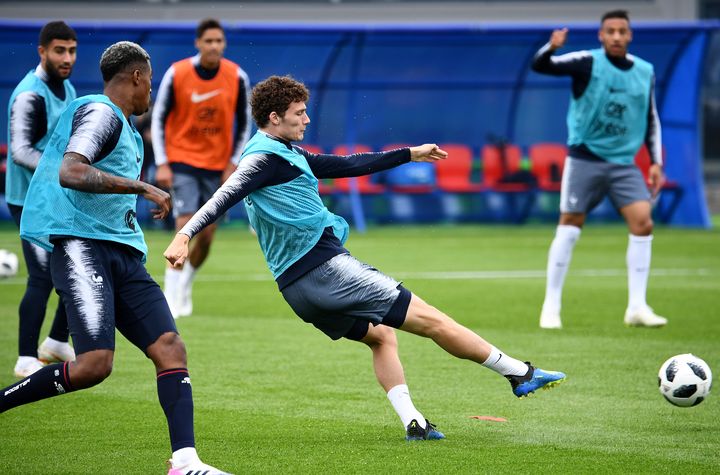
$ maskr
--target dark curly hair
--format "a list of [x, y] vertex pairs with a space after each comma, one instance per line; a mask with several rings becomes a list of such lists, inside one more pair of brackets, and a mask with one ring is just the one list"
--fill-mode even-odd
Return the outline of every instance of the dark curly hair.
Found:
[[259, 128], [267, 126], [270, 114], [274, 112], [283, 117], [292, 102], [306, 102], [309, 98], [309, 92], [303, 83], [297, 81], [290, 76], [276, 76], [274, 75], [258, 83], [252, 90], [251, 105], [253, 118]]
[[146, 51], [139, 45], [135, 43], [127, 41], [120, 41], [108, 47], [103, 53], [100, 60], [100, 69], [104, 82], [108, 82], [118, 74], [136, 67], [142, 68], [146, 70], [150, 67], [150, 57]]

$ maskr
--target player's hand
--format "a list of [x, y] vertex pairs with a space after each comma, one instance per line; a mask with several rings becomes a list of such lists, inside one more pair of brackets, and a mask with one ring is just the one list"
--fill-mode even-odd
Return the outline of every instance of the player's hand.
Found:
[[653, 198], [655, 198], [666, 181], [662, 168], [659, 164], [652, 164], [649, 169], [648, 174], [648, 181], [650, 185], [651, 194]]
[[186, 234], [178, 233], [164, 252], [163, 255], [170, 263], [174, 268], [182, 268], [185, 261], [188, 255], [188, 244], [190, 239]]
[[221, 178], [221, 184], [226, 182], [227, 180], [237, 168], [237, 167], [234, 163], [230, 162], [229, 162], [225, 169], [223, 171]]
[[410, 147], [411, 157], [411, 161], [418, 162], [432, 162], [447, 158], [447, 152], [441, 149], [435, 144], [425, 144], [415, 147]]
[[565, 43], [567, 38], [568, 30], [566, 27], [561, 29], [557, 29], [552, 32], [550, 39], [550, 47], [553, 51], [558, 49], [562, 47]]
[[151, 209], [151, 212], [154, 219], [162, 219], [167, 216], [172, 206], [170, 194], [150, 184], [145, 184], [145, 191], [140, 195], [158, 205], [158, 208]]
[[166, 163], [157, 167], [155, 179], [159, 187], [166, 190], [170, 190], [172, 186], [173, 182], [173, 173], [171, 169], [169, 164]]

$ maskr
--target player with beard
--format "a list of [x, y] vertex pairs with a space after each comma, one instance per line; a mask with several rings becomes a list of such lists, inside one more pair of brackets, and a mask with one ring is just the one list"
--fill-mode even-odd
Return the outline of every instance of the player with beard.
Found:
[[[77, 40], [75, 31], [62, 21], [53, 21], [45, 25], [40, 32], [38, 49], [40, 64], [28, 73], [13, 91], [8, 105], [9, 125], [8, 136], [9, 140], [6, 179], [6, 198], [11, 215], [19, 227], [29, 183], [60, 115], [67, 105], [76, 98], [76, 92], [69, 79], [76, 60]], [[27, 286], [19, 307], [19, 323], [18, 358], [14, 370], [15, 377], [23, 378], [42, 368], [43, 362], [65, 361], [75, 359], [73, 348], [68, 344], [68, 331], [67, 320], [63, 304], [59, 302], [49, 335], [38, 348], [38, 342], [46, 310], [47, 302], [53, 287], [49, 267], [49, 253], [40, 247], [22, 239], [22, 250], [28, 273]]]
[[[64, 302], [77, 356], [76, 361], [46, 366], [30, 376], [0, 391], [0, 413], [25, 404], [97, 385], [109, 376], [113, 368], [116, 329], [148, 357], [155, 367], [158, 399], [167, 419], [172, 451], [169, 475], [200, 473], [207, 475], [219, 475], [224, 473], [201, 462], [195, 449], [192, 387], [187, 367], [187, 354], [161, 289], [145, 269], [147, 246], [136, 218], [137, 198], [141, 196], [158, 206], [152, 212], [155, 219], [163, 219], [170, 210], [170, 194], [139, 180], [143, 158], [142, 138], [131, 121], [131, 116], [145, 113], [149, 109], [152, 71], [149, 54], [137, 44], [122, 40], [107, 48], [99, 61], [104, 84], [103, 94], [83, 96], [70, 103], [61, 116], [30, 184], [25, 212], [21, 222], [21, 236], [51, 252], [50, 264], [53, 283]], [[112, 430], [103, 429], [103, 434], [113, 438]]]

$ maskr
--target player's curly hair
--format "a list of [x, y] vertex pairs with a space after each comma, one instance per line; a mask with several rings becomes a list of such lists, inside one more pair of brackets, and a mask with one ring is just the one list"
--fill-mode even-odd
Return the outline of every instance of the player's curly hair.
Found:
[[139, 45], [129, 41], [120, 41], [108, 47], [103, 53], [100, 60], [100, 68], [104, 82], [110, 81], [113, 77], [119, 73], [124, 72], [132, 68], [142, 67], [147, 68], [150, 62], [150, 55]]
[[252, 90], [251, 102], [252, 114], [254, 120], [259, 128], [265, 127], [269, 122], [269, 115], [274, 112], [283, 117], [292, 102], [306, 102], [309, 98], [309, 92], [305, 85], [289, 76], [278, 76], [274, 75], [258, 83]]

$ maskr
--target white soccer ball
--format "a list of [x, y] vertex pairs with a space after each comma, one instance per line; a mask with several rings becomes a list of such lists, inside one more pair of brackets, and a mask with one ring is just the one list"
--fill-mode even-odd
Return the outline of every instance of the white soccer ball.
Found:
[[0, 278], [4, 278], [11, 277], [17, 274], [19, 265], [18, 257], [13, 253], [4, 249], [0, 249]]
[[700, 404], [708, 395], [711, 389], [712, 381], [712, 372], [705, 361], [692, 354], [687, 353], [674, 356], [670, 358], [661, 366], [658, 376], [659, 389], [661, 393], [671, 404], [682, 407], [688, 407]]

